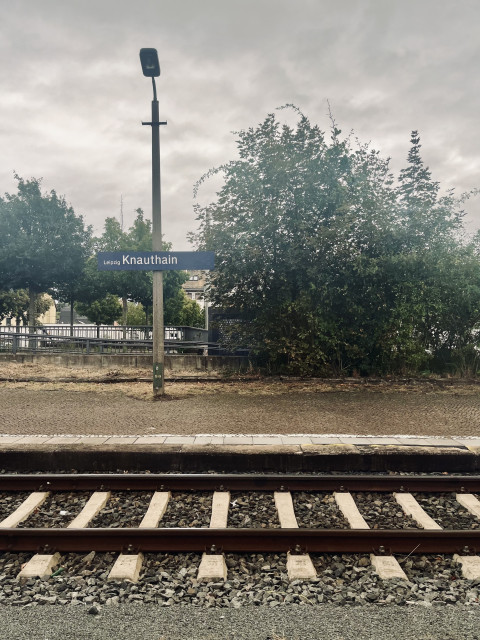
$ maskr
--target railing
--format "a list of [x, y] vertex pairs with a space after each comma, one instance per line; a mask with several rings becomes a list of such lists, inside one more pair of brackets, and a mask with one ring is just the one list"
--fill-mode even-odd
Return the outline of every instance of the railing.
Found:
[[[76, 324], [72, 326], [65, 324], [46, 324], [37, 327], [23, 326], [0, 326], [0, 332], [12, 333], [31, 336], [32, 334], [42, 336], [54, 337], [55, 336], [117, 339], [140, 340], [152, 340], [152, 326], [124, 326], [102, 325], [98, 327], [94, 324]], [[208, 329], [185, 326], [165, 326], [165, 340], [208, 340]]]
[[[148, 354], [152, 352], [152, 340], [133, 337], [123, 339], [123, 327], [105, 327], [105, 329], [113, 329], [112, 333], [118, 333], [117, 337], [96, 337], [96, 329], [95, 325], [95, 336], [88, 335], [78, 335], [70, 336], [69, 326], [65, 327], [67, 331], [63, 334], [49, 331], [51, 327], [58, 328], [58, 324], [36, 328], [35, 332], [25, 331], [26, 327], [19, 327], [20, 331], [15, 331], [16, 327], [1, 327], [0, 334], [0, 352], [9, 352], [15, 354], [19, 352], [67, 353], [98, 354]], [[203, 329], [188, 327], [165, 327], [165, 353], [170, 354], [190, 353], [197, 354], [203, 354], [217, 351], [219, 347], [217, 343], [208, 343], [207, 338], [208, 332]], [[151, 336], [151, 327], [126, 327], [134, 331], [128, 331], [127, 335], [141, 335], [141, 332], [135, 334], [138, 329], [149, 330]]]

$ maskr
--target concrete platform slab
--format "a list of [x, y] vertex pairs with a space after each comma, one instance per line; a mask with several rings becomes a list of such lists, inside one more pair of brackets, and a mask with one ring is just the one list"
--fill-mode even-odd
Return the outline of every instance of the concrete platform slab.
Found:
[[30, 445], [36, 445], [43, 444], [47, 443], [52, 436], [38, 435], [32, 435], [28, 436], [23, 436], [14, 443], [19, 446]]
[[48, 440], [46, 444], [51, 445], [61, 445], [65, 446], [74, 444], [79, 443], [81, 437], [77, 437], [73, 436], [65, 437], [59, 436], [61, 437], [53, 437]]
[[[243, 436], [227, 435], [223, 435], [223, 444], [226, 445], [244, 445], [244, 446], [253, 444], [253, 436]], [[259, 444], [264, 444], [262, 443], [256, 443]]]
[[124, 445], [126, 446], [134, 444], [137, 440], [139, 436], [113, 436], [108, 438], [104, 445]]
[[357, 436], [353, 439], [346, 434], [261, 434], [257, 436], [237, 434], [205, 434], [182, 436], [163, 433], [139, 436], [76, 435], [34, 436], [13, 434], [0, 440], [0, 451], [2, 455], [2, 467], [8, 471], [28, 470], [35, 471], [55, 470], [63, 467], [81, 471], [102, 470], [114, 471], [119, 468], [159, 471], [167, 470], [203, 472], [207, 469], [220, 470], [262, 470], [270, 472], [325, 471], [351, 472], [412, 471], [422, 470], [432, 472], [480, 472], [480, 448], [466, 448], [458, 438], [451, 439], [452, 445], [447, 447], [445, 438], [421, 438], [397, 436]]
[[135, 444], [138, 445], [160, 445], [164, 443], [166, 439], [166, 436], [140, 436], [136, 439]]
[[[281, 437], [274, 436], [268, 437], [270, 436], [253, 436], [252, 443], [255, 445], [266, 445], [277, 446], [283, 444]], [[285, 444], [295, 444], [297, 443], [289, 442]]]
[[340, 438], [338, 437], [315, 435], [311, 435], [310, 440], [312, 444], [318, 444], [322, 445], [327, 444], [340, 444]]
[[195, 440], [195, 436], [167, 436], [165, 439], [165, 444], [181, 444], [179, 445], [188, 444], [193, 444]]
[[0, 436], [0, 447], [1, 447], [6, 444], [9, 444], [14, 443], [20, 440], [22, 436]]
[[105, 443], [109, 438], [108, 436], [81, 436], [79, 440], [78, 444], [85, 445], [98, 446]]
[[224, 436], [217, 436], [213, 435], [211, 436], [196, 436], [194, 442], [195, 445], [201, 446], [219, 444], [224, 444]]

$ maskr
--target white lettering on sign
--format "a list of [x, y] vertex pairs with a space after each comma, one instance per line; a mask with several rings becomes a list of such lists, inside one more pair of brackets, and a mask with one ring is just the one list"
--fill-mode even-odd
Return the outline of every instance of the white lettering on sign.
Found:
[[169, 255], [163, 257], [157, 254], [149, 256], [131, 256], [128, 254], [124, 254], [122, 257], [122, 265], [153, 265], [164, 264], [169, 265], [178, 263], [177, 257]]

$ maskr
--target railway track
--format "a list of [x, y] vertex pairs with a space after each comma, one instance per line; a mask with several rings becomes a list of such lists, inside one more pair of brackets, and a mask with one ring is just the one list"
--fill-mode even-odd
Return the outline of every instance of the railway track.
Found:
[[0, 604], [28, 605], [81, 602], [115, 603], [137, 598], [147, 602], [235, 605], [239, 603], [328, 602], [363, 604], [370, 601], [408, 603], [431, 597], [430, 588], [443, 603], [480, 601], [479, 583], [480, 515], [480, 478], [476, 476], [297, 475], [133, 474], [84, 474], [0, 475]]
[[[141, 551], [205, 551], [213, 547], [227, 551], [291, 551], [295, 549], [316, 552], [364, 552], [382, 548], [392, 553], [409, 551], [416, 546], [418, 553], [454, 553], [466, 548], [480, 549], [480, 529], [476, 528], [480, 517], [480, 503], [474, 494], [480, 493], [480, 478], [469, 476], [301, 476], [255, 475], [95, 474], [4, 475], [0, 475], [0, 491], [3, 495], [31, 492], [12, 514], [0, 521], [0, 551], [34, 551], [40, 548], [49, 548], [58, 551], [120, 551], [131, 548]], [[223, 498], [221, 526], [211, 526], [220, 520], [213, 513], [210, 527], [159, 527], [172, 493], [177, 492], [212, 492], [212, 496]], [[103, 507], [114, 491], [127, 492], [144, 492], [163, 500], [160, 506], [150, 504], [151, 520], [136, 527], [88, 527], [90, 521]], [[267, 526], [250, 529], [227, 526], [230, 494], [239, 491], [250, 493], [273, 493], [281, 525], [274, 528]], [[59, 492], [91, 492], [97, 508], [84, 511], [84, 516], [63, 527], [29, 527], [30, 514], [38, 511], [45, 500]], [[350, 528], [327, 527], [315, 528], [297, 524], [293, 507], [292, 492], [331, 493]], [[393, 495], [406, 516], [405, 525], [417, 514], [421, 515], [416, 528], [380, 528], [366, 524], [351, 495], [369, 492], [384, 496]], [[471, 527], [443, 528], [426, 514], [410, 492], [433, 495], [451, 493], [456, 501], [469, 511]], [[94, 499], [100, 495], [105, 499], [101, 506]], [[117, 503], [116, 507], [121, 513], [123, 506]]]

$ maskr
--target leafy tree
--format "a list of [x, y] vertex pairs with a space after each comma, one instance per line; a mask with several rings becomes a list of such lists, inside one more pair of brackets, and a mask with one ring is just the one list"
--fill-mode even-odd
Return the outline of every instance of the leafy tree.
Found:
[[41, 179], [32, 178], [27, 181], [15, 174], [19, 189], [16, 194], [6, 194], [0, 201], [0, 288], [27, 289], [29, 294], [29, 305], [28, 320], [31, 325], [35, 324], [35, 307], [37, 295], [53, 288], [66, 288], [74, 283], [82, 269], [89, 250], [90, 229], [85, 227], [81, 216], [76, 216], [72, 208], [53, 189], [49, 194], [41, 192]]
[[94, 300], [90, 303], [83, 303], [79, 302], [76, 304], [76, 308], [79, 313], [86, 316], [90, 321], [97, 325], [97, 339], [99, 336], [100, 325], [105, 324], [112, 324], [120, 318], [122, 314], [122, 308], [116, 296], [112, 294], [107, 294], [102, 300]]
[[[99, 293], [103, 296], [106, 292], [113, 293], [122, 299], [123, 315], [123, 324], [127, 325], [128, 301], [140, 303], [143, 307], [147, 316], [153, 304], [153, 282], [152, 273], [147, 271], [105, 271], [93, 273], [95, 266], [94, 259], [87, 266], [86, 270], [85, 285], [80, 294], [82, 300], [87, 302], [98, 297]], [[137, 215], [132, 226], [128, 232], [123, 232], [119, 222], [114, 218], [106, 218], [103, 235], [95, 241], [95, 247], [97, 251], [151, 251], [152, 243], [151, 221], [145, 219], [142, 209], [137, 209]], [[164, 324], [180, 324], [183, 306], [186, 300], [183, 294], [182, 285], [188, 278], [186, 272], [180, 271], [165, 271], [164, 276]], [[162, 250], [167, 251], [171, 250], [171, 244], [165, 242]]]
[[[17, 326], [27, 323], [27, 317], [29, 306], [29, 296], [27, 291], [23, 289], [15, 290], [11, 289], [6, 291], [0, 291], [0, 322], [6, 318], [15, 319]], [[36, 318], [46, 312], [49, 308], [51, 303], [50, 299], [44, 296], [37, 296], [35, 303], [35, 316]]]
[[[210, 274], [209, 298], [218, 307], [239, 312], [243, 321], [234, 325], [238, 346], [250, 346], [270, 367], [299, 373], [388, 372], [424, 370], [440, 348], [453, 349], [453, 344], [471, 345], [475, 340], [480, 294], [475, 282], [480, 282], [479, 254], [473, 246], [460, 240], [464, 200], [449, 192], [443, 197], [421, 158], [418, 133], [413, 132], [407, 164], [396, 185], [387, 161], [367, 145], [343, 138], [332, 117], [330, 140], [300, 112], [296, 127], [281, 126], [271, 113], [258, 127], [238, 132], [238, 158], [201, 178], [196, 188], [211, 174], [223, 171], [224, 181], [215, 201], [203, 207], [195, 206], [200, 227], [192, 239], [198, 247], [216, 252], [216, 270]], [[447, 281], [458, 282], [468, 276], [469, 288], [449, 287]], [[454, 324], [453, 319], [460, 308], [463, 316]]]
[[146, 326], [146, 315], [142, 305], [139, 303], [128, 302], [127, 321], [127, 326]]
[[167, 298], [164, 307], [164, 316], [166, 325], [174, 325], [200, 327], [204, 326], [204, 316], [203, 311], [197, 303], [187, 297], [183, 289], [179, 289], [176, 294]]

